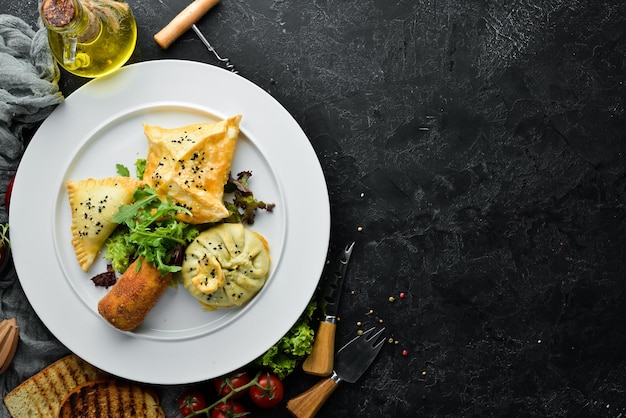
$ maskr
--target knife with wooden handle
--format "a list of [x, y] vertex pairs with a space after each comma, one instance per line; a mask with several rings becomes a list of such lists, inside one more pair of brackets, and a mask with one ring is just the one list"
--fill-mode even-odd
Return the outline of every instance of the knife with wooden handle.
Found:
[[303, 363], [302, 367], [305, 372], [312, 375], [323, 376], [327, 376], [332, 372], [333, 368], [335, 342], [336, 324], [339, 300], [344, 279], [350, 259], [355, 243], [353, 242], [343, 249], [336, 264], [332, 268], [324, 277], [324, 286], [321, 293], [320, 306], [324, 316], [319, 325], [311, 352]]

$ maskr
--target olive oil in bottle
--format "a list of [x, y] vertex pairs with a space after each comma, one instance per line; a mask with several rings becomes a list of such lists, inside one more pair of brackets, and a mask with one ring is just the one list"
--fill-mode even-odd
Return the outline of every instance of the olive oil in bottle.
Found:
[[43, 0], [40, 9], [40, 14], [48, 32], [48, 40], [53, 55], [59, 64], [69, 72], [82, 77], [96, 77], [111, 73], [126, 63], [134, 51], [137, 38], [137, 32], [136, 21], [128, 4], [121, 0]]

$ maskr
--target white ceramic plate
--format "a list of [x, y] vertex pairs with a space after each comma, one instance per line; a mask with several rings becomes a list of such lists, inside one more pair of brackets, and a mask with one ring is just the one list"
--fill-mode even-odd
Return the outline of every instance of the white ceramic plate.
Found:
[[[189, 61], [162, 60], [130, 65], [109, 76], [93, 80], [74, 92], [43, 123], [25, 152], [16, 176], [10, 214], [12, 249], [18, 277], [33, 308], [50, 331], [69, 349], [95, 366], [120, 377], [152, 384], [176, 384], [197, 382], [215, 377], [245, 365], [262, 354], [287, 332], [303, 311], [314, 292], [325, 262], [330, 231], [330, 214], [327, 188], [319, 162], [305, 134], [285, 109], [263, 90], [241, 77], [216, 67]], [[107, 268], [102, 258], [87, 274], [79, 268], [71, 245], [70, 212], [64, 183], [70, 179], [100, 178], [117, 175], [116, 164], [125, 164], [133, 174], [135, 161], [146, 156], [147, 142], [143, 133], [143, 122], [169, 127], [222, 119], [237, 114], [244, 115], [232, 172], [252, 170], [251, 186], [256, 198], [277, 204], [273, 213], [259, 211], [252, 229], [264, 235], [270, 244], [272, 261], [270, 277], [261, 291], [247, 306], [207, 313], [183, 287], [167, 290], [138, 330], [128, 333], [117, 331], [98, 315], [97, 303], [107, 290], [94, 286], [90, 279]]]

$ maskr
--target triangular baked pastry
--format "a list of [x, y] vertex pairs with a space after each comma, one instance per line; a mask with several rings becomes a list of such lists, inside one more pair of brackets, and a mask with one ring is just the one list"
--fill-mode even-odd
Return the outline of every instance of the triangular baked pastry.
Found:
[[106, 240], [117, 226], [112, 220], [122, 205], [131, 204], [135, 189], [143, 183], [139, 179], [119, 176], [100, 179], [90, 179], [74, 181], [68, 181], [66, 185], [71, 210], [72, 220], [71, 230], [72, 234], [72, 244], [75, 250], [77, 259], [83, 271], [87, 272], [100, 252]]
[[143, 178], [144, 182], [154, 188], [163, 201], [169, 196], [175, 202], [191, 211], [192, 216], [182, 213], [176, 216], [179, 221], [195, 224], [218, 222], [229, 215], [223, 201], [224, 186], [228, 180], [238, 137], [241, 114], [219, 122], [195, 124], [177, 128], [166, 128], [144, 124], [144, 131], [148, 141], [148, 151], [146, 167]]

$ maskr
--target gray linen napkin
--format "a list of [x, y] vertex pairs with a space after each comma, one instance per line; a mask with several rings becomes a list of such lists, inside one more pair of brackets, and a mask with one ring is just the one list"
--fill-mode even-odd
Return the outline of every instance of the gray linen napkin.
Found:
[[[55, 106], [63, 101], [63, 97], [58, 87], [59, 71], [50, 52], [45, 31], [41, 28], [36, 31], [19, 18], [9, 15], [0, 15], [0, 222], [7, 222], [8, 215], [3, 203], [6, 187], [14, 174], [29, 140], [28, 133], [37, 128], [39, 123], [48, 116]], [[20, 383], [57, 359], [68, 353], [67, 349], [56, 340], [39, 319], [30, 305], [16, 277], [15, 269], [11, 267], [0, 275], [0, 320], [16, 317], [20, 328], [20, 341], [12, 366], [0, 378], [0, 399]], [[0, 402], [0, 417], [10, 417], [4, 405]]]
[[[0, 20], [0, 202], [3, 200], [6, 188], [17, 167], [26, 145], [23, 135], [25, 130], [34, 128], [64, 99], [57, 84], [60, 74], [59, 70], [49, 50], [45, 29], [40, 28], [36, 31], [18, 17], [2, 14]], [[0, 204], [0, 222], [6, 222], [8, 217], [5, 206]]]

